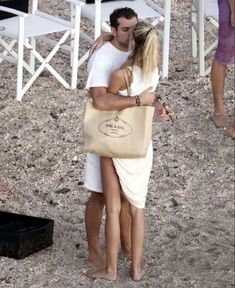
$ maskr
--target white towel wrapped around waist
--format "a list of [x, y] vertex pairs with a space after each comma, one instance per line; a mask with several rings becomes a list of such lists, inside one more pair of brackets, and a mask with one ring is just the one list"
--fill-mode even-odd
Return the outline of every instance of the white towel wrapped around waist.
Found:
[[146, 197], [148, 189], [148, 184], [152, 166], [153, 156], [152, 141], [149, 146], [147, 154], [145, 158], [131, 159], [120, 159], [114, 158], [113, 161], [117, 174], [118, 174], [122, 190], [129, 203], [134, 206], [138, 208], [144, 208], [145, 206]]

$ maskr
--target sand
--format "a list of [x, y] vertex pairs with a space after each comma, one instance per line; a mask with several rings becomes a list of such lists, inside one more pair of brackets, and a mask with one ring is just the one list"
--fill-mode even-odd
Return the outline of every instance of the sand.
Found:
[[[191, 57], [190, 45], [189, 1], [179, 1], [173, 0], [170, 45], [169, 77], [160, 81], [157, 92], [175, 111], [177, 118], [174, 124], [155, 120], [153, 136], [154, 148], [154, 162], [149, 185], [149, 192], [146, 205], [145, 275], [141, 283], [134, 283], [130, 278], [129, 270], [130, 262], [120, 255], [117, 281], [92, 280], [85, 275], [89, 268], [86, 262], [87, 248], [84, 219], [84, 210], [89, 194], [83, 186], [85, 157], [81, 129], [82, 116], [86, 93], [83, 88], [86, 78], [85, 66], [79, 69], [78, 82], [78, 89], [71, 91], [64, 89], [48, 72], [44, 72], [25, 95], [21, 103], [15, 101], [15, 67], [8, 63], [1, 63], [0, 68], [1, 79], [0, 84], [0, 179], [2, 186], [0, 193], [0, 210], [55, 219], [54, 245], [21, 260], [0, 256], [0, 288], [29, 288], [116, 287], [205, 288], [234, 288], [234, 141], [227, 137], [224, 129], [217, 129], [211, 121], [211, 113], [213, 109], [210, 78], [198, 76], [197, 60]], [[228, 114], [234, 117], [234, 73], [232, 67], [228, 72], [225, 91], [225, 103]], [[68, 75], [69, 71], [68, 64], [64, 69], [64, 64], [69, 62], [66, 54], [61, 54], [61, 59], [54, 64], [56, 68]], [[57, 13], [68, 13], [61, 4], [54, 8]], [[56, 1], [44, 2], [43, 7], [50, 10]], [[104, 252], [104, 218], [100, 240]], [[212, 54], [208, 60], [210, 65], [212, 58]]]

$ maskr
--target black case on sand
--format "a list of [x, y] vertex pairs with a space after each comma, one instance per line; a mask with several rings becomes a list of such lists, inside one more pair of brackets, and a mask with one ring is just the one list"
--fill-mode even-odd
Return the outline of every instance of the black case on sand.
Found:
[[24, 215], [17, 214], [6, 212], [0, 211], [0, 256], [13, 257], [11, 258], [21, 259], [31, 254], [47, 247], [53, 244], [53, 236], [54, 220]]

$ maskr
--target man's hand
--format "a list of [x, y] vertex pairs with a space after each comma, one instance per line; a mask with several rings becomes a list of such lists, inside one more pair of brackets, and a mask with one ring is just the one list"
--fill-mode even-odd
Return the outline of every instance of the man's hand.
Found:
[[148, 88], [142, 92], [139, 96], [140, 100], [140, 105], [143, 106], [152, 106], [153, 102], [154, 104], [155, 94], [152, 87], [150, 87]]

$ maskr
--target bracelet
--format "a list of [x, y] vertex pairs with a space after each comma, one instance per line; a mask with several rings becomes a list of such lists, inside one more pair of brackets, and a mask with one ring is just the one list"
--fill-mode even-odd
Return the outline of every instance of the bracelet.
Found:
[[140, 97], [139, 96], [135, 96], [136, 106], [141, 106]]

